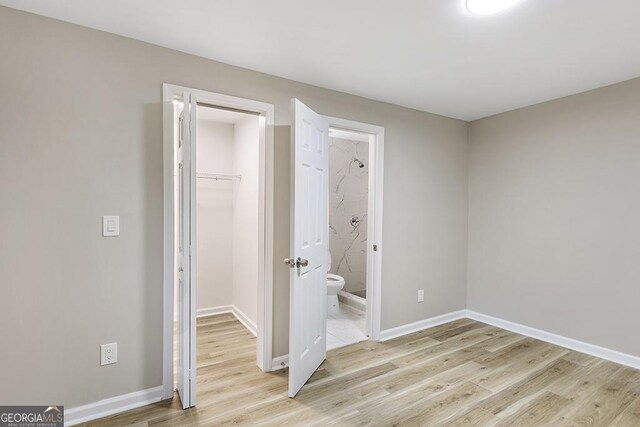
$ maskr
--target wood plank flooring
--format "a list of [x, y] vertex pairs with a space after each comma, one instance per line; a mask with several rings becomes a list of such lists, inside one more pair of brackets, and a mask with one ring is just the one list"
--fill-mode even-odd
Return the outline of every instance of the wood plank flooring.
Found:
[[197, 407], [186, 411], [181, 410], [177, 398], [85, 424], [95, 426], [132, 425], [136, 427], [154, 426], [281, 425], [306, 426], [386, 426], [397, 425], [456, 426], [640, 426], [640, 371], [579, 353], [467, 319], [456, 321], [383, 343], [363, 342], [328, 352], [327, 359], [295, 399], [287, 398], [287, 372], [263, 373], [255, 365], [255, 338], [230, 314], [198, 319], [198, 362]]

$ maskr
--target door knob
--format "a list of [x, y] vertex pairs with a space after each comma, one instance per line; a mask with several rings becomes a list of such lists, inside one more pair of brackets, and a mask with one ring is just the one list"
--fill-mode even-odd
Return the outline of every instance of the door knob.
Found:
[[308, 264], [308, 260], [298, 257], [296, 261], [296, 265], [298, 268], [303, 267], [307, 267], [309, 263]]
[[294, 268], [296, 265], [296, 260], [295, 260], [292, 258], [285, 258], [284, 260], [284, 264], [290, 267], [290, 268]]

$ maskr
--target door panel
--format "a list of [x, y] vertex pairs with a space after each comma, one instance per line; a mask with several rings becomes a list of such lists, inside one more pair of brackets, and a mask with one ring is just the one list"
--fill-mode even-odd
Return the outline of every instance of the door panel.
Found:
[[177, 316], [178, 320], [177, 339], [177, 389], [183, 409], [195, 405], [195, 396], [192, 392], [195, 386], [195, 329], [195, 323], [192, 318], [192, 305], [194, 301], [192, 293], [194, 287], [192, 269], [191, 235], [192, 213], [191, 204], [192, 176], [192, 136], [191, 121], [192, 107], [189, 93], [183, 93], [183, 107], [178, 119], [178, 139], [176, 147], [176, 192], [177, 212], [176, 279], [178, 284], [177, 301]]
[[327, 203], [328, 181], [328, 122], [295, 98], [292, 102], [292, 178], [291, 201], [292, 205], [291, 254], [295, 263], [291, 265], [290, 312], [289, 395], [293, 398], [326, 357], [326, 305], [327, 301], [326, 282], [328, 211]]
[[196, 374], [197, 338], [196, 333], [197, 319], [196, 315], [197, 311], [196, 299], [197, 281], [197, 189], [196, 181], [197, 171], [196, 155], [197, 121], [197, 105], [195, 96], [190, 96], [189, 135], [189, 165], [190, 165], [188, 177], [189, 185], [189, 235], [189, 287], [188, 291], [189, 299], [189, 335], [188, 350], [190, 359], [189, 380], [190, 389], [189, 396], [189, 407], [195, 407], [197, 402], [196, 395]]

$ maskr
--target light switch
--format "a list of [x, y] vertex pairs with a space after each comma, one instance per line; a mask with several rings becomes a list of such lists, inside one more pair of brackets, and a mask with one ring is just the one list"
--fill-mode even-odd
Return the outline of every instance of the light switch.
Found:
[[119, 216], [103, 216], [103, 236], [108, 237], [119, 236]]

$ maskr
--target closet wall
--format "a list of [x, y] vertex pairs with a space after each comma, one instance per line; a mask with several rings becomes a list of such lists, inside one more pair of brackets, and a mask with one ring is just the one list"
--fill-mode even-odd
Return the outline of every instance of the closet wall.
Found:
[[197, 308], [202, 313], [214, 308], [232, 306], [251, 323], [255, 324], [257, 319], [259, 188], [259, 120], [257, 116], [238, 114], [235, 118], [226, 113], [225, 123], [204, 119], [198, 120], [197, 155], [197, 173], [239, 175], [243, 178], [229, 181], [197, 178], [198, 199], [197, 208], [198, 257], [197, 276]]
[[235, 184], [235, 203], [233, 215], [233, 302], [236, 307], [255, 324], [257, 320], [258, 246], [259, 202], [259, 120], [257, 116], [247, 116], [235, 123], [233, 147], [234, 174], [242, 175], [242, 179]]
[[[233, 305], [233, 260], [234, 186], [239, 184], [235, 181], [219, 181], [208, 179], [197, 178], [197, 296], [197, 310]], [[234, 144], [234, 124], [220, 123], [199, 119], [197, 141], [197, 173], [233, 174]]]

